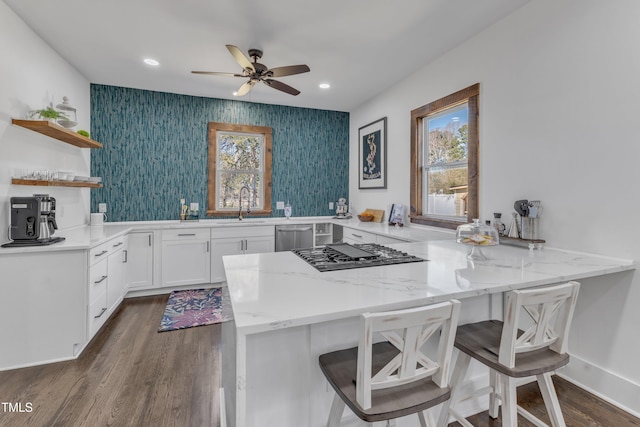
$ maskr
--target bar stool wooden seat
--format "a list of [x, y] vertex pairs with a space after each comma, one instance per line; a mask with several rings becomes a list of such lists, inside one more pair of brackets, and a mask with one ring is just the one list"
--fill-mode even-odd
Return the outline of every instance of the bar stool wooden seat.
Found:
[[[435, 425], [431, 416], [426, 418], [422, 412], [447, 400], [450, 394], [448, 382], [454, 340], [460, 309], [460, 301], [453, 300], [448, 302], [417, 308], [379, 313], [366, 313], [361, 316], [359, 340], [359, 346], [320, 355], [319, 362], [322, 372], [336, 392], [329, 415], [327, 426], [332, 427], [340, 424], [345, 404], [361, 419], [369, 423], [385, 420], [390, 420], [417, 413], [422, 426]], [[433, 360], [422, 352], [423, 347], [432, 335], [437, 343], [429, 342], [425, 348], [438, 347]], [[387, 340], [374, 343], [374, 335], [377, 331]], [[440, 338], [433, 334], [440, 330]]]
[[[497, 418], [500, 401], [502, 408], [502, 427], [516, 427], [518, 413], [537, 426], [548, 426], [516, 403], [516, 378], [536, 377], [552, 426], [556, 427], [565, 426], [564, 420], [550, 375], [557, 369], [568, 364], [567, 339], [580, 284], [575, 281], [560, 285], [508, 292], [504, 322], [493, 320], [459, 326], [454, 346], [460, 351], [451, 380], [452, 398], [443, 405], [437, 427], [446, 427], [450, 415], [465, 427], [473, 426], [455, 409], [456, 404], [484, 392], [490, 393], [489, 414], [492, 418]], [[465, 397], [459, 397], [458, 391], [467, 371], [471, 357], [490, 368], [490, 386]], [[523, 330], [517, 326], [527, 322], [527, 327]]]

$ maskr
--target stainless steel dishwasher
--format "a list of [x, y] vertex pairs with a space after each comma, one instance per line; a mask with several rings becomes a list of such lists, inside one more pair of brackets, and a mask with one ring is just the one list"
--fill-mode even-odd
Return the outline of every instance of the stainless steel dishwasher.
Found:
[[281, 251], [288, 251], [294, 249], [313, 248], [313, 226], [309, 224], [293, 224], [291, 225], [277, 225], [275, 228], [275, 248], [276, 252]]

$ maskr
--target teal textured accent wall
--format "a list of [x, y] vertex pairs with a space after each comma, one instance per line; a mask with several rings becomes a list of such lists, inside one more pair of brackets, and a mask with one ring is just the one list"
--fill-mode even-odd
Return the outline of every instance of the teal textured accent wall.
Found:
[[283, 212], [275, 209], [276, 201], [289, 201], [293, 209], [293, 216], [332, 215], [327, 203], [348, 196], [348, 165], [349, 113], [199, 97], [91, 84], [91, 137], [105, 146], [91, 151], [91, 175], [103, 177], [104, 188], [91, 190], [91, 211], [97, 212], [98, 203], [108, 203], [108, 221], [133, 221], [177, 219], [179, 214], [179, 200], [182, 196], [189, 202], [199, 202], [202, 214], [207, 210], [207, 124], [212, 121], [248, 125], [269, 126], [273, 129], [272, 192], [273, 216], [283, 216]]

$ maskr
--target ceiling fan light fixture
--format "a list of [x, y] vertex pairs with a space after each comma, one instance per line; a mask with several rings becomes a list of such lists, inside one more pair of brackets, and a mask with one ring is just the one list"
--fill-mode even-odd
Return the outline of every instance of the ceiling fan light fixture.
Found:
[[144, 61], [145, 64], [152, 66], [158, 66], [159, 64], [160, 63], [156, 60], [151, 58], [145, 58]]
[[262, 56], [263, 52], [257, 49], [248, 49], [249, 57], [253, 58], [253, 63], [249, 59], [240, 49], [233, 45], [226, 45], [226, 47], [236, 61], [242, 68], [242, 74], [232, 73], [225, 73], [209, 71], [192, 71], [193, 74], [228, 76], [247, 78], [250, 79], [240, 87], [234, 96], [242, 96], [248, 93], [256, 84], [261, 82], [274, 89], [296, 96], [301, 92], [293, 87], [272, 78], [276, 78], [309, 72], [310, 68], [304, 64], [286, 66], [270, 68], [261, 63], [257, 62]]

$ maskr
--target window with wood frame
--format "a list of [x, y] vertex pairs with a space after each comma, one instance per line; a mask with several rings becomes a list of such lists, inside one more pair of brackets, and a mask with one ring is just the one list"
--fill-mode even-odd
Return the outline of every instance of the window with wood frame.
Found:
[[479, 167], [478, 162], [479, 134], [478, 128], [479, 106], [479, 83], [417, 108], [411, 112], [411, 149], [410, 220], [414, 223], [451, 228], [455, 228], [462, 223], [468, 223], [479, 214], [478, 190]]
[[249, 209], [252, 215], [270, 215], [272, 211], [271, 204], [272, 129], [268, 127], [209, 122], [208, 127], [208, 197], [207, 216], [237, 216], [240, 209], [244, 211]]

